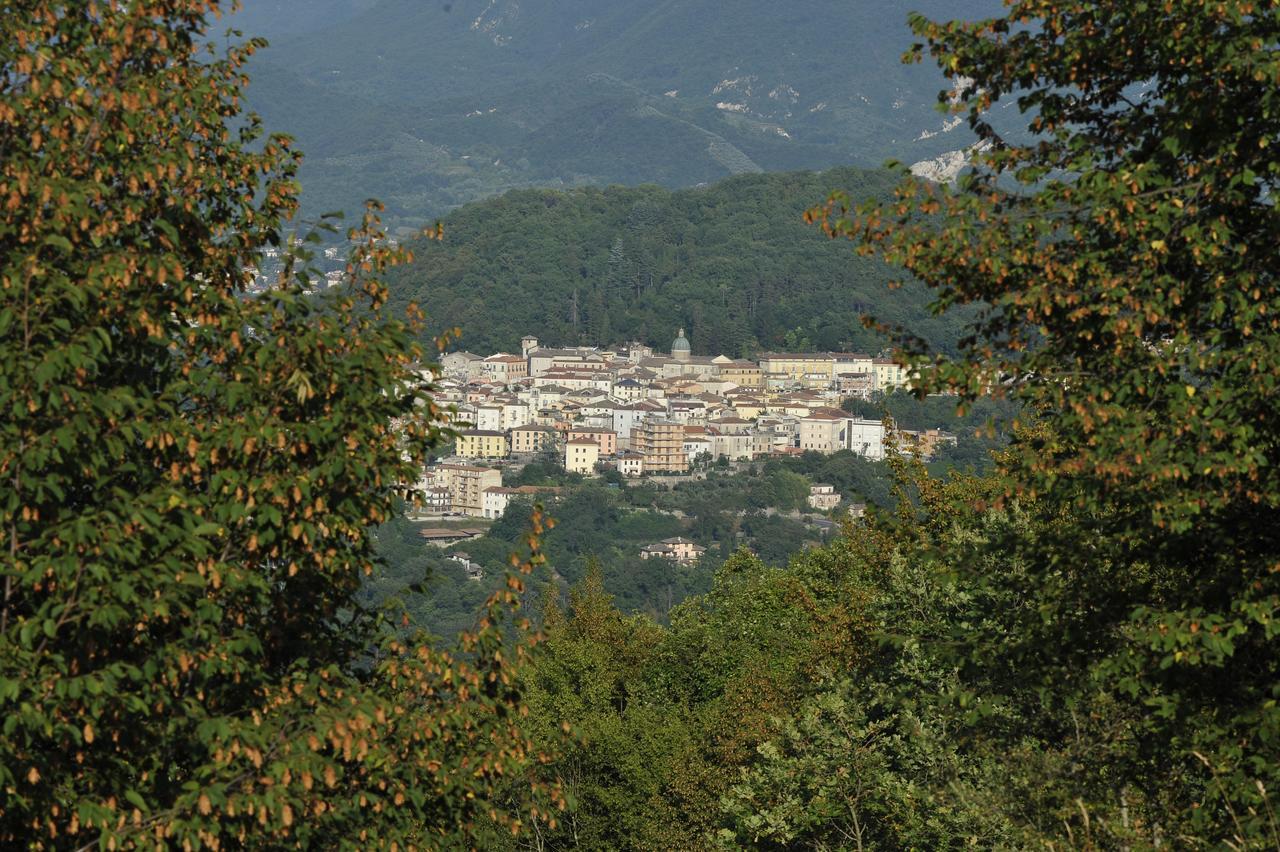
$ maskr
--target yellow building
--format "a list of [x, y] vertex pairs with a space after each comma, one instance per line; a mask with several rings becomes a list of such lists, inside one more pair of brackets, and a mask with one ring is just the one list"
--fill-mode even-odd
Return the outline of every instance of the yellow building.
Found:
[[906, 368], [896, 363], [892, 359], [876, 358], [873, 362], [873, 371], [875, 379], [875, 389], [885, 393], [890, 392], [897, 388], [904, 387], [909, 383], [910, 374]]
[[719, 377], [740, 387], [747, 388], [764, 388], [763, 371], [760, 366], [753, 362], [742, 360], [735, 360], [720, 366], [719, 371]]
[[532, 425], [527, 425], [511, 429], [511, 452], [518, 454], [535, 453], [554, 448], [557, 438], [557, 433], [550, 426]]
[[580, 437], [566, 441], [564, 464], [566, 471], [587, 474], [593, 473], [600, 456], [600, 448], [598, 443], [590, 438]]
[[826, 388], [834, 381], [835, 356], [829, 353], [765, 353], [760, 356], [760, 366], [762, 375], [815, 388]]
[[509, 446], [506, 436], [501, 432], [489, 430], [467, 430], [458, 434], [456, 451], [458, 456], [465, 458], [506, 458], [509, 454]]

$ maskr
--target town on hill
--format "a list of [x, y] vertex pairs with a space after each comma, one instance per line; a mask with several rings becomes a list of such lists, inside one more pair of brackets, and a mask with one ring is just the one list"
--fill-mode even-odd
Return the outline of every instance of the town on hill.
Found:
[[[861, 417], [840, 407], [849, 399], [867, 399], [906, 386], [909, 371], [890, 358], [845, 352], [764, 352], [750, 360], [694, 354], [682, 327], [665, 355], [637, 342], [609, 349], [594, 347], [549, 348], [532, 335], [522, 338], [520, 354], [500, 353], [483, 356], [464, 351], [449, 352], [423, 377], [433, 381], [436, 401], [452, 408], [457, 434], [452, 453], [426, 469], [419, 487], [427, 513], [499, 518], [521, 490], [503, 486], [501, 469], [553, 454], [568, 472], [591, 476], [613, 469], [624, 478], [653, 477], [677, 481], [702, 464], [723, 460], [738, 462], [810, 452], [829, 455], [846, 449], [868, 460], [883, 459], [890, 442], [927, 459], [941, 443], [955, 443], [955, 435], [935, 429], [907, 431], [883, 420]], [[829, 500], [820, 484], [811, 499], [817, 505]]]

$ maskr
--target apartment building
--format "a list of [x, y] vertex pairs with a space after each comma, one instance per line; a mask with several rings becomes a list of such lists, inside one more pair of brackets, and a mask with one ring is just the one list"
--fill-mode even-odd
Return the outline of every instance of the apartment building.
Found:
[[555, 448], [559, 434], [551, 427], [531, 424], [511, 429], [510, 436], [511, 452], [515, 454], [532, 454]]
[[644, 456], [644, 473], [685, 473], [688, 469], [688, 458], [684, 450], [684, 428], [682, 424], [662, 418], [652, 417], [646, 419], [632, 431], [631, 449]]
[[497, 470], [475, 466], [455, 464], [440, 464], [428, 471], [435, 484], [448, 490], [450, 510], [477, 517], [484, 517], [484, 490], [493, 487], [501, 487], [501, 473]]

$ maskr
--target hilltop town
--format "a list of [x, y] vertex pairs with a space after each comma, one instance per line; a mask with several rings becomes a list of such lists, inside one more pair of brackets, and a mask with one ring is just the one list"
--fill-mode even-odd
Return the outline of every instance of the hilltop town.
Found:
[[[810, 452], [828, 455], [845, 449], [873, 461], [885, 458], [887, 437], [885, 422], [855, 416], [840, 407], [845, 400], [889, 392], [908, 384], [908, 371], [891, 359], [853, 353], [761, 353], [755, 360], [696, 355], [681, 328], [666, 355], [638, 343], [612, 349], [591, 347], [547, 348], [533, 336], [523, 337], [520, 354], [500, 353], [483, 356], [463, 351], [449, 353], [425, 376], [434, 382], [436, 401], [452, 408], [459, 431], [452, 455], [427, 469], [420, 485], [427, 511], [498, 519], [521, 489], [503, 487], [501, 467], [553, 454], [568, 472], [594, 476], [612, 468], [624, 477], [685, 477], [699, 464], [724, 459], [734, 462]], [[955, 437], [941, 431], [909, 432], [890, 428], [899, 444], [927, 458], [943, 442], [954, 443]], [[819, 493], [817, 503], [831, 499]]]

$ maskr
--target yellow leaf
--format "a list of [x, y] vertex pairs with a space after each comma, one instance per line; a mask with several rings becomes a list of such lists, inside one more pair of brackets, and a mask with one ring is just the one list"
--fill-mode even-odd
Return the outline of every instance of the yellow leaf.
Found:
[[1193, 397], [1196, 392], [1196, 387], [1188, 385], [1185, 389], [1188, 397]]
[[1157, 239], [1150, 242], [1150, 244], [1152, 249], [1158, 251], [1162, 251], [1166, 249], [1166, 244], [1164, 240], [1160, 239]]

